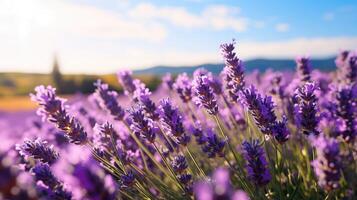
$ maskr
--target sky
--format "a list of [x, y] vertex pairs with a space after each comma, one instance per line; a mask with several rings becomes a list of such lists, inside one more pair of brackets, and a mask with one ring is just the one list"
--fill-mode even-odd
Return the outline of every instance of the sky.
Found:
[[262, 1], [256, 0], [168, 0], [162, 1], [110, 0], [0, 0], [0, 72], [36, 72], [45, 73], [50, 72], [55, 55], [58, 59], [63, 73], [76, 73], [95, 74], [112, 73], [122, 69], [138, 69], [158, 65], [170, 65], [175, 66], [222, 62], [218, 46], [224, 42], [229, 42], [234, 38], [237, 43], [237, 54], [243, 61], [255, 58], [293, 58], [300, 55], [307, 55], [318, 58], [333, 56], [343, 49], [357, 49], [357, 1], [353, 0], [336, 1], [316, 0], [285, 1], [281, 0]]

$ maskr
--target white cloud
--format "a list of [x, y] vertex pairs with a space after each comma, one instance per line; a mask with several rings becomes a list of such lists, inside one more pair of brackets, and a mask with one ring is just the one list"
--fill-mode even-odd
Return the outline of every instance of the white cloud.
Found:
[[129, 15], [134, 18], [137, 18], [148, 21], [155, 19], [164, 21], [172, 24], [173, 25], [185, 28], [200, 28], [204, 27], [213, 29], [217, 30], [230, 29], [240, 32], [247, 30], [248, 24], [246, 18], [237, 16], [241, 10], [237, 7], [229, 7], [222, 5], [211, 5], [204, 8], [201, 13], [197, 14], [192, 13], [183, 7], [173, 7], [167, 6], [159, 7], [149, 3], [141, 3], [129, 11]]
[[289, 31], [290, 27], [289, 24], [285, 23], [277, 23], [275, 27], [276, 31], [281, 32], [285, 32]]
[[188, 27], [186, 28], [195, 27], [201, 25], [201, 19], [197, 16], [190, 13], [184, 8], [182, 7], [160, 7], [160, 8], [148, 3], [141, 3], [129, 11], [129, 15], [133, 18], [135, 18], [147, 21], [152, 21], [152, 19], [156, 19], [165, 20], [177, 26]]
[[357, 37], [323, 37], [321, 38], [299, 38], [281, 41], [261, 42], [244, 42], [238, 43], [239, 47], [238, 51], [239, 55], [247, 59], [260, 57], [273, 58], [293, 58], [299, 55], [310, 55], [313, 57], [324, 57], [328, 56], [335, 55], [342, 49], [356, 49], [357, 45]]
[[327, 13], [326, 12], [323, 16], [323, 19], [327, 21], [331, 21], [335, 18], [335, 14], [331, 12]]
[[140, 39], [154, 41], [159, 41], [166, 37], [166, 30], [160, 23], [143, 23], [140, 21], [126, 19], [124, 15], [105, 10], [102, 10], [95, 7], [81, 4], [76, 4], [68, 1], [52, 0], [29, 0], [25, 1], [15, 0], [5, 0], [0, 2], [0, 21], [7, 22], [6, 31], [2, 30], [0, 34], [17, 32], [19, 35], [31, 36], [36, 33], [37, 34], [49, 35], [53, 34], [70, 35], [82, 37], [102, 38], [113, 39]]

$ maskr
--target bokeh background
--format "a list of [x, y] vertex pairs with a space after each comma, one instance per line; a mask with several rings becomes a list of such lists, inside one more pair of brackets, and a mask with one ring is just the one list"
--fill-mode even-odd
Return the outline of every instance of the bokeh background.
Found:
[[219, 72], [223, 67], [218, 48], [220, 43], [229, 41], [233, 38], [237, 40], [239, 57], [245, 61], [247, 71], [272, 69], [277, 70], [291, 70], [295, 69], [294, 57], [300, 55], [311, 55], [314, 68], [328, 71], [334, 69], [335, 55], [342, 49], [355, 49], [357, 45], [357, 2], [352, 0], [340, 1], [291, 1], [275, 0], [268, 3], [255, 0], [250, 1], [230, 0], [213, 1], [207, 0], [147, 1], [125, 0], [0, 0], [0, 111], [32, 110], [34, 105], [29, 101], [28, 95], [37, 84], [51, 84], [57, 87], [59, 93], [69, 96], [79, 92], [85, 94], [93, 91], [93, 82], [99, 78], [110, 84], [112, 88], [120, 90], [114, 73], [122, 69], [130, 69], [146, 83], [150, 89], [154, 89], [160, 83], [160, 75], [166, 73], [191, 72], [199, 66], [203, 66], [212, 72]]

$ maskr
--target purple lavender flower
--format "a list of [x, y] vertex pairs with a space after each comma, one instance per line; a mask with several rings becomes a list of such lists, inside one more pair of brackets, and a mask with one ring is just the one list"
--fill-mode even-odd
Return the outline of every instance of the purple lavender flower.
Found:
[[278, 98], [282, 100], [285, 96], [284, 91], [285, 93], [284, 89], [285, 89], [283, 85], [282, 84], [283, 75], [281, 73], [277, 73], [272, 75], [273, 76], [270, 81], [272, 87], [269, 91], [273, 96], [277, 96]]
[[181, 73], [183, 74], [179, 74], [176, 80], [176, 81], [173, 86], [176, 91], [183, 102], [187, 103], [188, 102], [192, 99], [192, 84], [190, 79], [186, 73]]
[[212, 115], [216, 115], [218, 112], [218, 107], [216, 98], [211, 87], [210, 86], [210, 82], [207, 76], [206, 75], [202, 75], [200, 76], [196, 76], [194, 80], [194, 88], [196, 97], [196, 102], [198, 105], [206, 108], [208, 113]]
[[40, 163], [39, 163], [33, 167], [31, 171], [34, 175], [37, 181], [41, 181], [46, 185], [52, 189], [53, 189], [59, 185], [60, 183], [60, 182], [53, 174], [48, 164]]
[[218, 95], [222, 94], [222, 84], [220, 78], [213, 75], [212, 72], [210, 72], [204, 68], [199, 68], [193, 72], [193, 77], [195, 77], [206, 76], [208, 81], [209, 86], [212, 88], [213, 94], [214, 92], [217, 96]]
[[249, 195], [248, 197], [247, 193], [242, 190], [239, 190], [235, 192], [232, 197], [231, 200], [250, 200]]
[[317, 88], [315, 83], [311, 82], [307, 82], [301, 87], [300, 87], [296, 90], [296, 94], [298, 98], [298, 104], [295, 105], [295, 109], [296, 121], [301, 130], [301, 132], [307, 135], [313, 134], [318, 136], [319, 132], [318, 128], [319, 120], [317, 104], [317, 98], [315, 94], [315, 91], [319, 88]]
[[121, 175], [119, 182], [119, 187], [122, 189], [131, 188], [129, 187], [133, 186], [135, 180], [135, 176], [133, 172], [131, 171], [128, 172], [128, 173]]
[[263, 98], [256, 90], [253, 85], [249, 88], [247, 88], [242, 92], [245, 99], [245, 103], [247, 106], [249, 111], [253, 117], [258, 127], [261, 131], [262, 133], [267, 134], [272, 134], [272, 127], [274, 124], [276, 120], [276, 116], [274, 112], [274, 104], [270, 95]]
[[110, 91], [109, 88], [108, 84], [103, 84], [99, 79], [94, 85], [96, 86], [95, 95], [100, 103], [100, 106], [104, 109], [108, 111], [114, 118], [116, 120], [122, 120], [125, 114], [124, 110], [120, 107], [117, 101], [117, 98], [118, 94], [114, 91]]
[[228, 170], [224, 168], [219, 168], [214, 171], [212, 178], [214, 182], [216, 190], [215, 191], [218, 196], [230, 195], [231, 190], [230, 175]]
[[273, 125], [271, 129], [272, 129], [272, 134], [277, 141], [282, 144], [288, 140], [290, 136], [290, 132], [287, 126], [287, 119], [284, 115], [282, 121], [276, 121]]
[[170, 73], [166, 73], [162, 78], [162, 81], [169, 90], [173, 90], [174, 81]]
[[54, 189], [52, 189], [45, 185], [41, 183], [37, 183], [36, 187], [37, 193], [40, 198], [40, 199], [51, 200], [71, 200], [72, 198], [72, 193], [67, 191], [61, 186], [58, 187]]
[[36, 102], [41, 106], [38, 110], [37, 113], [42, 116], [49, 121], [55, 124], [60, 129], [66, 132], [67, 137], [69, 138], [71, 143], [78, 144], [84, 144], [87, 140], [87, 134], [84, 129], [73, 117], [69, 117], [66, 110], [64, 106], [64, 100], [56, 96], [55, 89], [50, 86], [45, 87], [43, 86], [38, 86], [35, 88], [36, 94], [31, 94], [31, 99]]
[[192, 182], [191, 184], [192, 179], [192, 175], [187, 173], [186, 174], [187, 167], [188, 169], [188, 164], [185, 157], [182, 155], [176, 155], [171, 163], [171, 165], [177, 177], [181, 184], [183, 184], [186, 191], [190, 193], [192, 192]]
[[224, 72], [225, 70], [227, 84], [229, 84], [230, 92], [234, 94], [235, 94], [241, 90], [242, 90], [245, 84], [244, 77], [244, 71], [243, 62], [237, 57], [235, 52], [234, 51], [235, 47], [235, 42], [234, 39], [232, 43], [226, 43], [221, 45], [220, 47], [223, 58], [224, 56], [225, 65]]
[[357, 133], [357, 101], [356, 103], [357, 95], [357, 85], [352, 86], [348, 85], [344, 86], [342, 86], [337, 89], [336, 94], [336, 101], [334, 106], [335, 108], [335, 113], [337, 117], [341, 118], [344, 123], [344, 127], [339, 133], [343, 137], [345, 141], [354, 143], [353, 142], [355, 137], [356, 137]]
[[191, 174], [183, 173], [185, 174], [181, 174], [177, 175], [177, 177], [181, 184], [182, 183], [184, 185], [188, 185], [192, 180], [192, 176]]
[[219, 138], [216, 133], [215, 134], [212, 130], [208, 130], [208, 132], [206, 138], [206, 142], [202, 147], [203, 152], [205, 152], [208, 156], [209, 158], [213, 158], [217, 156], [222, 157], [224, 156], [224, 149], [226, 142], [226, 140], [223, 140], [219, 139]]
[[190, 140], [190, 137], [186, 134], [183, 126], [182, 117], [179, 112], [177, 108], [178, 107], [174, 107], [168, 98], [165, 98], [160, 101], [159, 112], [160, 114], [160, 118], [164, 128], [170, 136], [172, 136], [174, 140], [180, 144], [185, 145], [187, 145]]
[[119, 81], [123, 88], [126, 95], [133, 95], [133, 94], [136, 89], [136, 85], [135, 87], [134, 82], [132, 76], [132, 72], [130, 71], [119, 71], [117, 75]]
[[207, 76], [209, 72], [209, 71], [202, 67], [197, 69], [193, 72], [193, 77], [206, 75]]
[[347, 79], [347, 83], [349, 83], [353, 84], [357, 82], [357, 51], [353, 52], [350, 52], [346, 60], [345, 67], [344, 65], [345, 78]]
[[112, 148], [111, 143], [111, 138], [112, 136], [115, 140], [117, 136], [115, 131], [113, 127], [109, 122], [105, 122], [104, 124], [100, 125], [101, 124], [96, 124], [94, 128], [94, 132], [93, 139], [94, 144], [98, 151], [103, 152], [107, 149], [111, 149]]
[[328, 191], [330, 191], [339, 188], [339, 182], [341, 175], [341, 157], [340, 153], [339, 144], [335, 139], [331, 138], [327, 138], [321, 134], [318, 138], [313, 139], [313, 144], [316, 148], [317, 154], [317, 158], [311, 162], [314, 169], [315, 173], [318, 179], [319, 186]]
[[335, 60], [335, 63], [338, 68], [343, 68], [345, 62], [350, 52], [351, 51], [346, 50], [342, 50], [344, 51], [341, 51]]
[[219, 168], [214, 171], [212, 178], [212, 181], [201, 181], [195, 184], [194, 188], [195, 198], [198, 200], [249, 200], [249, 198], [247, 194], [243, 191], [242, 190], [238, 190], [234, 191], [231, 184], [230, 179], [229, 171], [227, 169], [223, 168]]
[[311, 81], [311, 65], [310, 58], [308, 57], [299, 57], [295, 59], [297, 60], [296, 61], [297, 71], [300, 78], [301, 82], [306, 82]]
[[176, 173], [180, 173], [187, 169], [188, 165], [186, 159], [183, 155], [178, 155], [177, 157], [176, 155], [171, 163], [171, 165], [173, 169]]
[[49, 146], [46, 141], [44, 141], [39, 138], [33, 141], [28, 139], [24, 140], [23, 144], [17, 144], [16, 146], [16, 150], [18, 150], [21, 156], [28, 157], [32, 157], [39, 160], [44, 163], [52, 164], [58, 159], [59, 155], [53, 148], [53, 145]]
[[195, 138], [196, 142], [198, 145], [202, 145], [206, 143], [207, 141], [206, 137], [203, 132], [201, 123], [199, 121], [194, 124], [195, 125], [190, 125], [189, 127], [189, 131]]
[[242, 144], [243, 152], [244, 157], [247, 163], [246, 164], [246, 169], [248, 174], [248, 178], [256, 185], [259, 186], [263, 186], [269, 183], [271, 179], [271, 176], [268, 168], [268, 164], [266, 158], [265, 159], [265, 154], [262, 148], [259, 140], [253, 140], [249, 142], [245, 140]]
[[132, 122], [130, 126], [130, 127], [135, 134], [140, 136], [146, 139], [151, 143], [153, 143], [155, 139], [156, 135], [156, 130], [154, 127], [152, 119], [145, 117], [143, 108], [140, 106], [136, 106], [129, 111], [130, 113], [130, 118]]
[[155, 104], [150, 98], [151, 93], [148, 88], [146, 88], [145, 84], [138, 80], [135, 80], [134, 82], [136, 89], [134, 92], [133, 97], [136, 100], [141, 104], [145, 112], [151, 119], [156, 120], [157, 120], [159, 116], [157, 112], [157, 109]]
[[54, 190], [48, 195], [49, 199], [54, 200], [71, 200], [72, 198], [72, 193], [65, 190], [64, 189], [63, 187], [59, 187]]
[[214, 76], [210, 73], [209, 72], [208, 76], [210, 80], [210, 85], [213, 91], [216, 95], [221, 95], [223, 93], [222, 88], [222, 82], [220, 78], [216, 76]]

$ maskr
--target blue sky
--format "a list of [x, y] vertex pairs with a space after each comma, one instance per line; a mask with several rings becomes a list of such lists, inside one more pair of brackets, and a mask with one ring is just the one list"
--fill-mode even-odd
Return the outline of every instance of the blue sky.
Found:
[[0, 71], [45, 72], [50, 71], [54, 53], [58, 56], [62, 69], [66, 73], [110, 73], [120, 69], [134, 69], [163, 64], [168, 65], [188, 65], [222, 61], [218, 49], [220, 43], [229, 41], [233, 38], [237, 39], [239, 56], [244, 60], [261, 57], [268, 58], [293, 58], [298, 55], [305, 54], [315, 57], [323, 57], [332, 56], [342, 49], [357, 49], [357, 1], [337, 1], [287, 1], [277, 0], [273, 1], [241, 0], [230, 1], [194, 0], [168, 0], [164, 1], [112, 0], [0, 0], [0, 56]]

